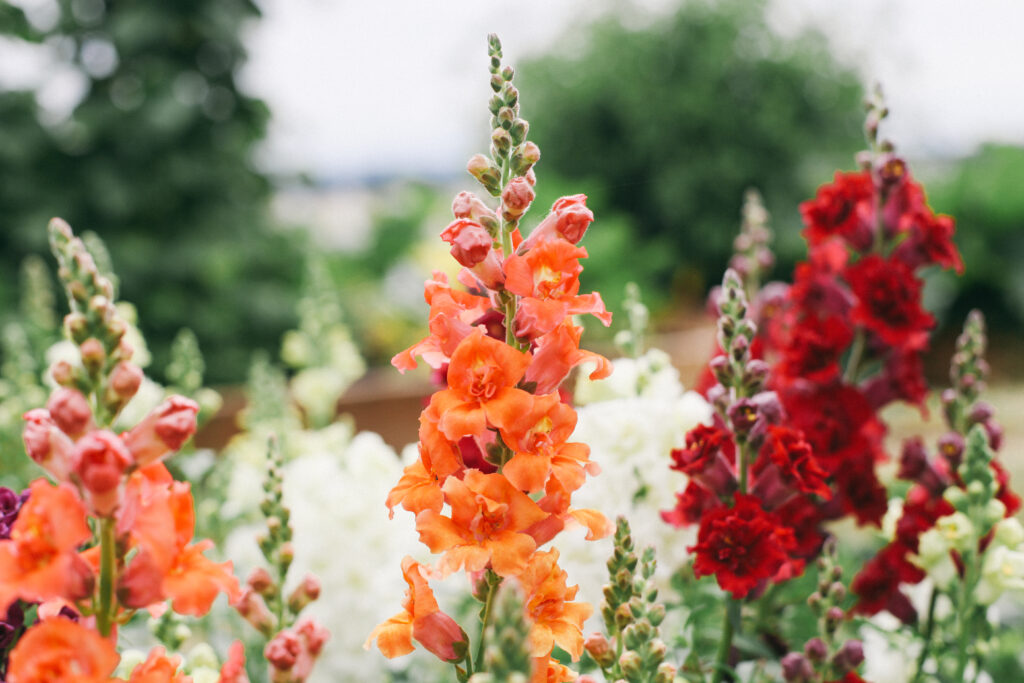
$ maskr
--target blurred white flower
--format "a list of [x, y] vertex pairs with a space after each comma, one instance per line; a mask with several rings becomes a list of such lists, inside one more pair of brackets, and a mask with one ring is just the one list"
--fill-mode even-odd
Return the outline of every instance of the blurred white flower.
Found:
[[[590, 445], [591, 459], [603, 469], [598, 476], [590, 478], [573, 496], [574, 507], [597, 509], [612, 520], [619, 515], [625, 515], [630, 522], [634, 543], [638, 549], [653, 544], [657, 550], [658, 568], [654, 578], [663, 590], [670, 576], [687, 560], [686, 547], [695, 541], [696, 529], [677, 530], [661, 520], [660, 511], [674, 507], [676, 494], [686, 486], [686, 476], [669, 470], [671, 449], [684, 446], [686, 432], [699, 423], [711, 420], [711, 407], [696, 392], [685, 392], [666, 354], [653, 349], [639, 359], [615, 359], [612, 377], [600, 382], [582, 381], [577, 388], [577, 401], [588, 403], [578, 408], [578, 423], [572, 439]], [[579, 583], [578, 599], [595, 605], [595, 613], [585, 626], [589, 630], [598, 629], [601, 619], [597, 609], [602, 600], [602, 586], [608, 582], [606, 562], [612, 551], [612, 540], [584, 541], [583, 533], [569, 531], [555, 541], [571, 583]]]

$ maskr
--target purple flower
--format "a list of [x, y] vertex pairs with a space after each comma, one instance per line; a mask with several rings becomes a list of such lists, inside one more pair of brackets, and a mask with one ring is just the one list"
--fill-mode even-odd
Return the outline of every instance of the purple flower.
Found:
[[11, 528], [17, 518], [20, 509], [27, 499], [29, 493], [26, 491], [19, 495], [12, 490], [5, 487], [0, 487], [0, 539], [6, 539], [10, 537]]

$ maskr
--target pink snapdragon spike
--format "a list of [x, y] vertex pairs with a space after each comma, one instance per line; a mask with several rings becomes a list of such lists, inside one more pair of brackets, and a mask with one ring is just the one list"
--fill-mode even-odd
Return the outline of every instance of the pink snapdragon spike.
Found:
[[304, 683], [309, 677], [326, 641], [330, 633], [313, 619], [304, 619], [291, 629], [282, 630], [274, 636], [264, 649], [264, 656], [272, 667], [271, 679], [272, 683]]
[[131, 466], [133, 461], [131, 453], [119, 437], [109, 430], [97, 430], [85, 435], [76, 443], [72, 456], [72, 473], [81, 486], [92, 511], [99, 517], [110, 516], [119, 503], [119, 490], [125, 471]]
[[40, 408], [28, 411], [23, 417], [26, 423], [23, 433], [23, 440], [29, 457], [51, 474], [57, 482], [70, 481], [71, 459], [75, 444], [64, 432], [59, 429], [48, 411]]
[[77, 438], [93, 427], [92, 413], [87, 400], [78, 390], [62, 387], [55, 391], [48, 402], [47, 409], [53, 421], [59, 429], [72, 438]]

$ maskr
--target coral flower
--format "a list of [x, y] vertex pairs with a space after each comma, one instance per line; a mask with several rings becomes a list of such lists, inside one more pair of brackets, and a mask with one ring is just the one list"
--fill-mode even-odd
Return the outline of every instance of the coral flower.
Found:
[[526, 495], [516, 488], [501, 474], [484, 474], [477, 470], [467, 470], [463, 481], [453, 477], [446, 480], [443, 489], [446, 501], [451, 507], [451, 519], [430, 509], [417, 514], [416, 525], [421, 539], [434, 553], [445, 552], [438, 567], [446, 576], [464, 566], [468, 572], [483, 570], [489, 563], [499, 576], [513, 576], [522, 572], [538, 543], [526, 530], [548, 518], [548, 514]]
[[586, 445], [577, 443], [564, 443], [576, 427], [576, 412], [568, 405], [561, 402], [557, 394], [538, 397], [530, 410], [522, 414], [519, 420], [502, 431], [503, 440], [513, 450], [514, 455], [505, 465], [502, 471], [512, 484], [526, 492], [542, 491], [548, 478], [552, 474], [560, 479], [567, 490], [574, 491], [583, 484], [588, 470], [594, 474], [600, 471], [595, 464], [588, 461], [589, 449]]
[[169, 597], [176, 612], [198, 616], [206, 613], [219, 592], [223, 591], [233, 600], [240, 590], [232, 571], [232, 562], [215, 563], [202, 554], [214, 544], [207, 540], [192, 544], [195, 521], [192, 496], [186, 483], [172, 481], [163, 464], [156, 463], [133, 474], [126, 487], [124, 510], [119, 512], [118, 529], [121, 534], [129, 534], [139, 550], [121, 575], [118, 590], [124, 605], [140, 608]]
[[841, 236], [854, 247], [862, 250], [870, 247], [872, 240], [872, 226], [874, 218], [874, 183], [869, 172], [836, 172], [833, 183], [821, 186], [815, 198], [801, 204], [800, 209], [806, 228], [804, 235], [810, 245], [816, 245], [835, 235]]
[[595, 293], [579, 295], [579, 274], [583, 271], [578, 259], [587, 257], [586, 250], [563, 240], [551, 240], [542, 242], [522, 255], [513, 255], [506, 261], [505, 268], [507, 277], [505, 285], [508, 290], [522, 297], [515, 322], [517, 336], [535, 338], [551, 332], [570, 315], [592, 313], [608, 326], [612, 317], [607, 311], [599, 294]]
[[398, 483], [389, 493], [386, 502], [391, 519], [394, 515], [394, 506], [400, 504], [403, 508], [416, 514], [427, 509], [440, 513], [443, 507], [443, 494], [437, 476], [428, 471], [420, 459], [403, 469], [403, 474]]
[[525, 374], [526, 381], [535, 385], [535, 394], [545, 394], [555, 391], [573, 368], [582, 363], [594, 363], [595, 367], [589, 376], [591, 380], [604, 379], [612, 373], [612, 365], [604, 356], [578, 348], [583, 328], [572, 324], [571, 319], [567, 319], [552, 331], [539, 339], [532, 361]]
[[424, 647], [444, 661], [458, 661], [465, 653], [467, 636], [453, 619], [441, 611], [426, 578], [426, 568], [407, 555], [402, 561], [402, 571], [408, 587], [403, 605], [403, 611], [374, 628], [364, 645], [367, 650], [376, 638], [378, 647], [386, 657], [392, 658], [413, 652], [413, 639], [421, 643]]
[[489, 425], [500, 428], [510, 423], [533, 403], [534, 397], [528, 393], [514, 387], [523, 376], [530, 361], [530, 356], [484, 334], [482, 330], [476, 329], [462, 341], [452, 356], [447, 375], [449, 389], [434, 394], [429, 409], [437, 412], [439, 430], [452, 442], [466, 436], [481, 436]]
[[87, 523], [85, 507], [69, 484], [54, 486], [40, 478], [31, 484], [29, 499], [21, 508], [17, 519], [11, 527], [10, 539], [0, 541], [0, 613], [5, 613], [10, 603], [19, 598], [28, 602], [42, 602], [58, 599], [73, 601], [83, 598], [91, 592], [93, 578], [91, 569], [77, 553], [78, 546], [92, 538], [92, 533]]
[[578, 679], [578, 674], [556, 660], [548, 656], [533, 658], [533, 662], [532, 673], [530, 683], [570, 683]]
[[128, 683], [192, 683], [192, 678], [180, 671], [182, 664], [181, 657], [177, 655], [168, 656], [163, 647], [156, 647], [149, 654], [146, 660], [132, 670]]
[[120, 660], [114, 645], [94, 631], [68, 619], [59, 617], [47, 620], [28, 630], [11, 652], [7, 677], [8, 683], [106, 683]]
[[490, 299], [451, 288], [445, 275], [435, 271], [433, 280], [427, 281], [424, 293], [426, 301], [430, 308], [429, 319], [430, 334], [418, 343], [394, 356], [391, 363], [402, 372], [417, 367], [415, 357], [419, 356], [433, 368], [440, 368], [452, 355], [460, 342], [472, 332], [477, 321], [491, 309]]
[[531, 624], [528, 640], [530, 654], [535, 657], [541, 657], [550, 653], [554, 645], [558, 645], [576, 660], [581, 656], [583, 649], [582, 625], [594, 609], [587, 603], [572, 603], [579, 586], [567, 587], [567, 573], [557, 565], [559, 554], [556, 548], [545, 552], [535, 553], [522, 574], [518, 577], [525, 595], [525, 608]]

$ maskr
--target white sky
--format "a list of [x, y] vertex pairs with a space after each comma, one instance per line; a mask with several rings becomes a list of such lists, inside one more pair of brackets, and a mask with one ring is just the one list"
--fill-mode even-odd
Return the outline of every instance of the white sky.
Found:
[[[628, 0], [361, 0], [260, 0], [266, 16], [247, 31], [250, 61], [241, 77], [244, 89], [267, 100], [275, 117], [260, 162], [271, 171], [308, 171], [323, 177], [459, 172], [468, 156], [485, 146], [487, 83], [485, 34], [494, 30], [502, 36], [507, 63], [550, 48], [576, 25]], [[773, 27], [784, 34], [815, 25], [825, 32], [840, 57], [856, 66], [866, 82], [882, 81], [893, 114], [885, 133], [912, 157], [963, 154], [985, 140], [1024, 143], [1024, 3], [1018, 0], [768, 0]], [[0, 42], [0, 87], [16, 87], [41, 78], [44, 105], [56, 111], [73, 104], [81, 88], [77, 76], [52, 68], [52, 57]], [[638, 24], [675, 5], [674, 0], [632, 0]], [[38, 11], [53, 0], [13, 0]], [[529, 93], [523, 93], [524, 106], [528, 115]]]
[[[490, 30], [500, 33], [508, 62], [550, 47], [573, 26], [617, 3], [588, 0], [519, 0], [501, 3], [485, 0], [264, 0], [265, 18], [250, 34], [251, 60], [243, 83], [270, 102], [275, 118], [264, 160], [276, 169], [312, 169], [321, 174], [346, 175], [373, 172], [457, 171], [469, 154], [485, 146], [487, 84], [485, 36]], [[811, 24], [824, 30], [840, 56], [857, 65], [866, 82], [882, 81], [893, 116], [886, 131], [909, 154], [924, 156], [967, 153], [982, 140], [1024, 141], [1024, 3], [1014, 0], [861, 0], [841, 3], [828, 0], [771, 0], [772, 25], [785, 34]], [[642, 0], [640, 16], [674, 5], [668, 0]], [[528, 107], [529, 93], [523, 93], [524, 107]]]

